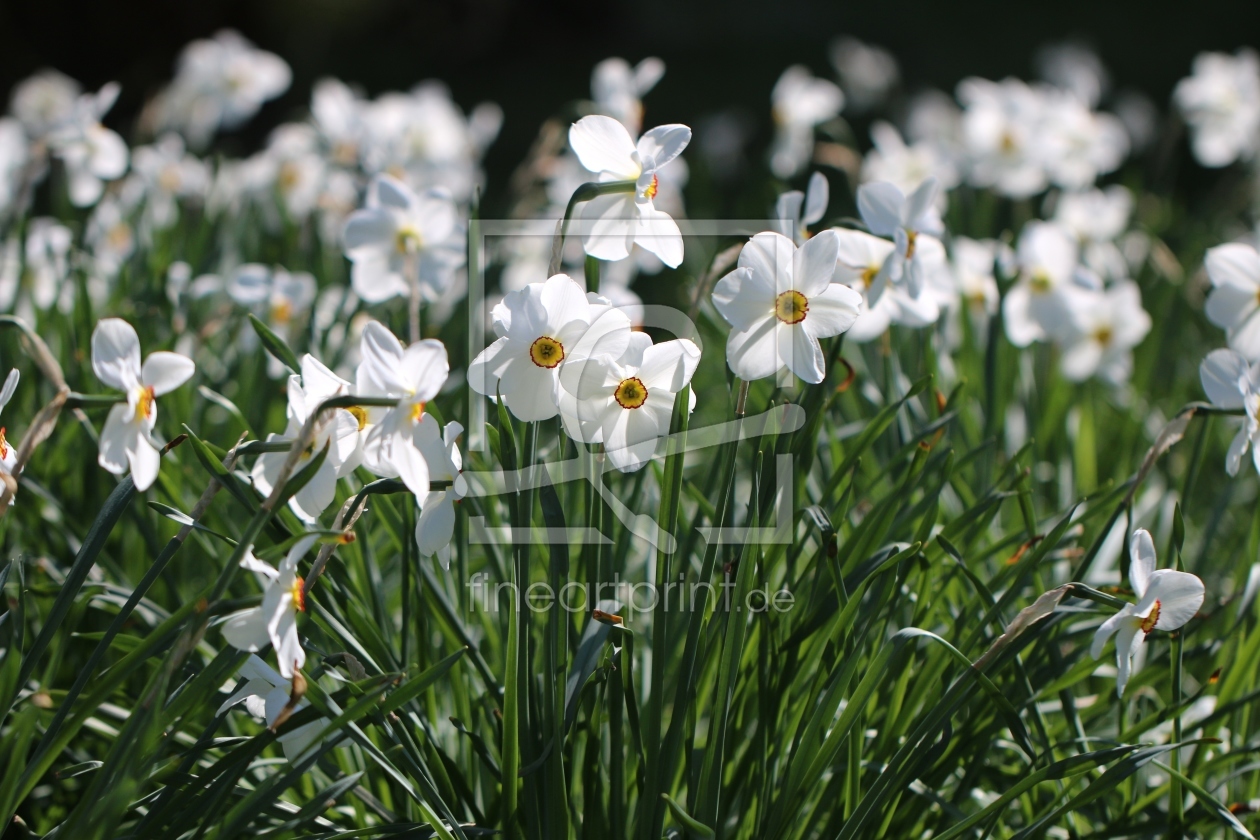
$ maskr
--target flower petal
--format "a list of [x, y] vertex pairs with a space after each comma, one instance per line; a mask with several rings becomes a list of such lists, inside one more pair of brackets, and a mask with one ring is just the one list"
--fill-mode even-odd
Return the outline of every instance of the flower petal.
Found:
[[715, 286], [711, 298], [715, 307], [725, 320], [737, 330], [746, 330], [772, 315], [775, 303], [775, 291], [770, 282], [772, 278], [748, 265], [736, 269], [720, 279]]
[[133, 327], [124, 320], [116, 318], [105, 318], [98, 323], [92, 334], [92, 358], [94, 374], [105, 384], [119, 390], [128, 391], [138, 383], [141, 368], [139, 339]]
[[437, 339], [423, 339], [407, 348], [400, 361], [399, 369], [400, 377], [417, 400], [426, 402], [436, 396], [449, 376], [449, 362], [445, 346]]
[[608, 172], [624, 180], [638, 178], [640, 168], [633, 160], [635, 145], [625, 127], [618, 121], [610, 117], [599, 115], [591, 115], [583, 118], [571, 126], [569, 132], [569, 142], [582, 165], [594, 173]]
[[1133, 533], [1130, 543], [1130, 584], [1138, 598], [1142, 599], [1147, 590], [1148, 580], [1157, 567], [1156, 551], [1150, 533], [1144, 529], [1138, 529]]
[[891, 236], [902, 225], [902, 213], [906, 200], [901, 191], [891, 183], [882, 181], [862, 185], [858, 190], [857, 201], [859, 212], [871, 233], [881, 236]]
[[792, 281], [792, 288], [811, 298], [825, 290], [831, 283], [836, 268], [839, 251], [839, 238], [835, 231], [827, 230], [817, 234], [796, 250], [793, 256]]
[[749, 381], [771, 376], [784, 366], [778, 354], [777, 321], [772, 315], [743, 330], [733, 330], [728, 337], [727, 348], [727, 358], [730, 369], [741, 379]]
[[846, 286], [838, 283], [832, 283], [819, 293], [810, 297], [807, 315], [801, 326], [816, 338], [830, 337], [846, 332], [856, 321], [863, 305], [861, 294]]
[[638, 206], [639, 214], [634, 233], [634, 242], [647, 251], [658, 257], [666, 265], [674, 269], [683, 262], [684, 246], [682, 236], [677, 224], [669, 214], [655, 208], [651, 203]]
[[1237, 409], [1244, 407], [1244, 393], [1240, 384], [1247, 380], [1249, 375], [1249, 366], [1246, 359], [1236, 351], [1222, 348], [1210, 352], [1200, 365], [1200, 379], [1207, 397], [1214, 405], [1229, 409]]
[[144, 386], [153, 388], [154, 394], [160, 396], [173, 390], [188, 380], [195, 373], [195, 365], [192, 360], [181, 354], [163, 351], [151, 353], [145, 360], [142, 369], [140, 380]]
[[645, 169], [652, 170], [661, 168], [676, 158], [686, 148], [692, 136], [692, 131], [688, 126], [680, 124], [670, 124], [656, 127], [646, 132], [639, 140], [636, 147]]
[[1154, 627], [1167, 631], [1175, 630], [1185, 625], [1201, 608], [1205, 594], [1203, 582], [1195, 575], [1168, 569], [1160, 569], [1150, 575], [1143, 600], [1157, 600], [1160, 605], [1159, 615]]

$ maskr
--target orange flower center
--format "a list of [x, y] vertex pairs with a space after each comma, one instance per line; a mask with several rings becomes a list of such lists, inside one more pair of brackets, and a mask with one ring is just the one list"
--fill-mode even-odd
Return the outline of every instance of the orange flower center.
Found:
[[295, 576], [293, 584], [290, 591], [291, 598], [295, 609], [300, 612], [305, 611], [306, 606], [304, 592], [304, 579], [300, 576]]
[[155, 402], [155, 394], [153, 386], [150, 386], [143, 389], [136, 405], [135, 414], [135, 419], [138, 421], [146, 419], [152, 416]]
[[410, 417], [413, 422], [418, 422], [421, 418], [424, 412], [425, 404], [424, 402], [417, 402], [412, 405]]
[[797, 324], [805, 319], [808, 309], [808, 299], [801, 293], [794, 290], [789, 290], [778, 295], [775, 302], [775, 315], [782, 322], [792, 325]]
[[1156, 600], [1148, 616], [1142, 620], [1141, 627], [1142, 631], [1148, 636], [1155, 628], [1160, 616], [1161, 606], [1160, 601]]
[[621, 381], [614, 392], [614, 397], [619, 405], [626, 409], [636, 409], [645, 404], [648, 395], [648, 391], [641, 380], [635, 377], [631, 377]]
[[543, 336], [535, 340], [530, 348], [530, 358], [537, 366], [550, 369], [559, 365], [565, 357], [565, 352], [562, 344], [554, 338]]
[[658, 191], [659, 182], [658, 181], [658, 176], [654, 174], [650, 183], [645, 188], [643, 194], [647, 199], [654, 199]]
[[0, 458], [7, 458], [10, 450], [6, 439], [6, 427], [0, 427]]

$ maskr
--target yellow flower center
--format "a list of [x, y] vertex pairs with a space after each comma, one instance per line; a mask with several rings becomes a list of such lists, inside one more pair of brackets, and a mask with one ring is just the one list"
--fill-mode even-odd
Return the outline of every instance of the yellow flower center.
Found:
[[654, 174], [651, 181], [644, 190], [643, 195], [649, 200], [654, 199], [658, 191], [658, 177]]
[[564, 346], [554, 338], [543, 336], [535, 340], [530, 348], [530, 358], [537, 366], [550, 369], [559, 365], [565, 357]]
[[295, 576], [290, 592], [291, 597], [295, 610], [300, 612], [305, 611], [305, 599], [303, 591], [304, 587], [304, 579], [300, 576]]
[[808, 299], [801, 293], [794, 290], [789, 290], [778, 295], [775, 302], [775, 315], [781, 321], [787, 324], [797, 324], [805, 319], [808, 309]]
[[421, 418], [424, 412], [425, 404], [424, 402], [416, 402], [411, 406], [410, 419], [414, 422], [418, 422]]
[[281, 166], [277, 175], [277, 186], [281, 193], [287, 193], [299, 184], [300, 177], [300, 173], [296, 165], [291, 162], [286, 162]]
[[1008, 154], [1017, 150], [1017, 143], [1014, 137], [1008, 132], [1004, 132], [1000, 140], [1000, 148], [1001, 152]]
[[1094, 331], [1093, 336], [1096, 342], [1104, 347], [1109, 346], [1114, 336], [1111, 327], [1107, 326], [1103, 326]]
[[368, 414], [366, 409], [361, 406], [350, 406], [347, 410], [358, 422], [359, 431], [363, 430], [367, 424], [368, 420]]
[[396, 250], [401, 254], [414, 253], [420, 251], [423, 244], [423, 240], [418, 230], [410, 227], [399, 228], [396, 234], [395, 241]]
[[280, 324], [287, 324], [290, 320], [292, 316], [292, 304], [286, 300], [282, 300], [273, 304], [271, 308], [271, 318], [273, 323]]
[[1148, 616], [1141, 621], [1141, 630], [1148, 635], [1155, 627], [1158, 621], [1160, 615], [1161, 607], [1160, 601], [1156, 600]]
[[648, 391], [641, 380], [635, 377], [631, 377], [621, 381], [614, 392], [614, 397], [619, 405], [626, 409], [636, 409], [645, 404], [648, 395]]
[[138, 421], [146, 419], [152, 416], [155, 402], [155, 395], [154, 388], [151, 386], [143, 389], [137, 402], [135, 412], [135, 419]]
[[1036, 271], [1030, 278], [1030, 282], [1031, 290], [1035, 293], [1041, 294], [1048, 293], [1052, 287], [1052, 282], [1048, 274], [1043, 271]]
[[913, 258], [915, 254], [918, 233], [915, 231], [907, 231], [907, 243], [905, 255], [905, 259], [909, 260]]
[[879, 270], [879, 266], [869, 266], [861, 272], [860, 277], [863, 287], [869, 289]]

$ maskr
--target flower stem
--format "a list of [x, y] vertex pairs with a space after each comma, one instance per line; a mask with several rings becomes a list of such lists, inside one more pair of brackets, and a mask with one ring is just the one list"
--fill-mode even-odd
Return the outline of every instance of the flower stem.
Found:
[[636, 182], [632, 180], [601, 183], [590, 182], [580, 185], [574, 192], [566, 207], [565, 213], [554, 240], [548, 275], [552, 276], [559, 273], [562, 261], [564, 243], [572, 216], [577, 204], [588, 201], [603, 195], [618, 193], [633, 193], [636, 187]]

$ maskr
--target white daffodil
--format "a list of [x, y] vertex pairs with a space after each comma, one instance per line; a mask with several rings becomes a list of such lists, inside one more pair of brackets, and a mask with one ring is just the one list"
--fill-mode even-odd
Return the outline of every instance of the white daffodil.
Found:
[[912, 298], [919, 298], [924, 286], [926, 275], [925, 263], [919, 254], [919, 238], [923, 236], [938, 237], [944, 230], [935, 202], [939, 186], [935, 178], [927, 178], [908, 197], [890, 182], [864, 183], [857, 192], [858, 207], [863, 219], [871, 233], [894, 239], [896, 250], [885, 263], [871, 290], [871, 297], [877, 300], [887, 282], [904, 285]]
[[17, 207], [18, 201], [29, 201], [29, 194], [24, 194], [22, 186], [27, 177], [26, 172], [32, 158], [32, 149], [20, 122], [10, 117], [1, 117], [0, 122], [0, 215], [6, 215], [16, 210], [26, 210]]
[[975, 240], [965, 237], [954, 237], [952, 244], [952, 269], [958, 295], [977, 335], [983, 338], [987, 333], [989, 319], [997, 313], [1000, 297], [995, 271], [1001, 249], [1009, 247], [994, 240]]
[[881, 104], [898, 84], [900, 74], [896, 58], [885, 49], [869, 44], [850, 36], [837, 38], [830, 46], [829, 55], [846, 96], [846, 101], [853, 113], [864, 113]]
[[10, 111], [19, 121], [30, 137], [37, 141], [45, 139], [52, 131], [73, 117], [76, 104], [81, 93], [80, 85], [74, 80], [57, 70], [45, 69], [20, 82], [14, 89], [10, 103]]
[[1076, 241], [1067, 230], [1056, 224], [1044, 222], [1031, 222], [1023, 229], [1017, 249], [1017, 260], [1020, 270], [1019, 279], [1003, 299], [1003, 313], [1006, 332], [1011, 343], [1018, 347], [1025, 347], [1034, 342], [1061, 336], [1069, 326], [1073, 308], [1084, 288], [1084, 277], [1077, 272], [1078, 247]]
[[121, 319], [107, 318], [98, 323], [92, 335], [92, 362], [95, 375], [106, 385], [124, 392], [127, 402], [113, 405], [100, 434], [98, 463], [109, 472], [122, 476], [130, 470], [136, 489], [142, 493], [154, 483], [160, 467], [159, 447], [151, 437], [157, 419], [156, 398], [180, 386], [194, 374], [195, 366], [192, 360], [180, 354], [160, 351], [150, 354], [141, 365], [140, 340], [131, 325]]
[[1251, 361], [1260, 360], [1260, 255], [1254, 247], [1241, 243], [1228, 243], [1207, 250], [1205, 266], [1213, 288], [1205, 304], [1205, 313], [1211, 322], [1225, 329], [1229, 346]]
[[420, 498], [428, 497], [430, 489], [430, 468], [423, 453], [441, 436], [437, 421], [424, 412], [425, 403], [438, 395], [450, 372], [446, 349], [440, 341], [428, 338], [406, 347], [385, 327], [375, 320], [364, 327], [361, 345], [361, 360], [357, 369], [356, 391], [361, 395], [396, 398], [400, 401], [392, 408], [370, 410], [367, 415], [372, 423], [364, 441], [364, 465], [375, 474], [386, 477], [399, 477], [413, 494]]
[[468, 368], [468, 383], [475, 392], [492, 397], [499, 395], [516, 418], [526, 421], [546, 420], [558, 413], [559, 369], [564, 361], [601, 354], [620, 357], [629, 342], [630, 320], [622, 311], [608, 307], [595, 308], [579, 285], [566, 275], [560, 274], [508, 294], [492, 311], [493, 327], [498, 338], [475, 358]]
[[861, 173], [862, 182], [890, 182], [904, 193], [911, 193], [929, 178], [935, 178], [940, 187], [935, 202], [937, 211], [943, 211], [946, 203], [945, 192], [958, 184], [958, 171], [953, 161], [941, 151], [939, 142], [923, 141], [907, 144], [895, 127], [886, 122], [878, 121], [870, 127], [873, 147], [864, 158]]
[[[353, 410], [335, 409], [317, 425], [312, 445], [303, 453], [296, 469], [300, 469], [327, 446], [328, 452], [316, 473], [289, 501], [290, 507], [299, 518], [312, 524], [335, 498], [337, 479], [353, 471], [362, 460], [360, 433], [366, 415], [361, 408]], [[300, 361], [301, 373], [290, 376], [288, 382], [287, 428], [283, 436], [268, 434], [267, 441], [282, 437], [292, 439], [298, 436], [310, 415], [325, 400], [350, 393], [350, 383], [339, 377], [310, 354], [305, 354]], [[262, 453], [250, 473], [256, 488], [266, 496], [271, 493], [288, 457], [288, 451]]]
[[1092, 186], [1097, 177], [1116, 170], [1124, 160], [1129, 150], [1128, 134], [1119, 118], [1107, 113], [1095, 112], [1072, 94], [1058, 91], [1043, 92], [1042, 126], [1038, 134], [1038, 152], [1050, 181], [1061, 188], [1080, 190]]
[[632, 472], [645, 466], [655, 453], [659, 439], [668, 434], [676, 394], [689, 384], [700, 359], [700, 349], [688, 339], [676, 339], [653, 345], [644, 333], [636, 333], [620, 357], [605, 355], [567, 361], [560, 377], [573, 397], [576, 425], [584, 442], [603, 444], [609, 460], [622, 472]]
[[1132, 662], [1145, 640], [1153, 630], [1174, 631], [1185, 625], [1201, 607], [1205, 592], [1202, 581], [1195, 575], [1168, 569], [1157, 569], [1155, 549], [1150, 534], [1143, 528], [1133, 533], [1130, 544], [1130, 584], [1138, 600], [1137, 604], [1128, 604], [1115, 615], [1109, 618], [1097, 629], [1091, 647], [1091, 654], [1096, 659], [1100, 657], [1109, 638], [1116, 635], [1117, 672], [1117, 695], [1122, 697], [1131, 672]]
[[1243, 49], [1232, 56], [1224, 53], [1201, 53], [1194, 59], [1192, 75], [1181, 80], [1174, 90], [1173, 100], [1191, 128], [1192, 149], [1198, 161], [1206, 167], [1223, 167], [1237, 160], [1250, 160], [1260, 147], [1260, 59], [1253, 50]]
[[822, 231], [798, 249], [791, 239], [774, 232], [758, 233], [742, 249], [737, 268], [718, 281], [711, 296], [716, 309], [733, 327], [727, 342], [727, 361], [735, 375], [747, 381], [767, 377], [785, 368], [810, 384], [820, 383], [826, 374], [820, 339], [844, 333], [855, 323], [862, 305], [861, 296], [850, 287], [831, 282], [837, 266], [840, 241], [835, 231]]
[[1113, 280], [1123, 279], [1128, 274], [1128, 263], [1116, 242], [1126, 230], [1133, 206], [1132, 194], [1124, 186], [1114, 185], [1103, 190], [1095, 189], [1078, 192], [1068, 192], [1059, 196], [1055, 208], [1054, 220], [1072, 232], [1080, 242], [1084, 264], [1103, 277]]
[[223, 623], [222, 630], [225, 640], [237, 649], [255, 653], [270, 645], [275, 649], [279, 671], [282, 677], [289, 680], [305, 663], [305, 653], [301, 645], [297, 628], [297, 613], [305, 610], [304, 581], [297, 573], [297, 563], [317, 541], [317, 535], [307, 535], [296, 542], [277, 569], [258, 559], [248, 549], [240, 563], [241, 567], [255, 573], [264, 587], [262, 603], [258, 606], [230, 614]]
[[895, 250], [895, 243], [861, 231], [846, 229], [835, 229], [839, 244], [833, 282], [848, 287], [860, 295], [862, 302], [858, 316], [846, 333], [847, 339], [860, 343], [867, 342], [884, 334], [892, 324], [914, 327], [922, 327], [933, 323], [939, 318], [940, 309], [934, 295], [922, 294], [917, 298], [912, 298], [905, 289], [895, 286], [888, 286], [874, 303], [870, 303], [868, 293], [882, 267]]
[[1151, 318], [1142, 307], [1140, 289], [1131, 281], [1122, 281], [1101, 292], [1086, 292], [1081, 305], [1072, 308], [1070, 326], [1063, 339], [1064, 347], [1060, 366], [1066, 379], [1076, 382], [1083, 381], [1095, 375], [1113, 385], [1121, 385], [1129, 379], [1133, 367], [1132, 349], [1144, 339], [1151, 326]]
[[623, 125], [611, 117], [593, 115], [581, 119], [569, 128], [569, 142], [581, 165], [597, 175], [599, 181], [635, 181], [634, 192], [606, 194], [586, 203], [581, 213], [585, 226], [583, 242], [586, 253], [600, 259], [614, 261], [628, 258], [635, 243], [656, 255], [668, 266], [677, 267], [683, 260], [683, 241], [677, 225], [669, 214], [656, 208], [654, 202], [660, 186], [658, 171], [677, 158], [689, 143], [692, 133], [688, 126], [677, 124], [659, 126], [646, 132], [636, 143]]
[[645, 58], [632, 68], [625, 59], [614, 57], [605, 60], [596, 65], [592, 73], [591, 84], [592, 97], [601, 112], [621, 122], [631, 134], [636, 134], [640, 131], [643, 113], [641, 98], [657, 84], [665, 73], [665, 64], [661, 59], [653, 57]]
[[[246, 708], [253, 717], [263, 720], [268, 727], [273, 726], [291, 702], [292, 680], [283, 677], [258, 656], [251, 654], [238, 671], [239, 678], [230, 697], [218, 709], [215, 715], [222, 715], [235, 705], [244, 702]], [[295, 764], [305, 757], [329, 722], [327, 718], [320, 718], [281, 735], [277, 738], [288, 761]], [[311, 705], [308, 700], [299, 700], [290, 710], [290, 714], [295, 714]]]
[[418, 498], [421, 511], [415, 526], [415, 541], [421, 556], [428, 557], [436, 554], [444, 569], [449, 569], [451, 556], [450, 544], [454, 533], [455, 519], [455, 503], [464, 497], [467, 488], [461, 475], [462, 459], [456, 440], [463, 431], [462, 424], [451, 422], [444, 427], [441, 439], [429, 437], [424, 442], [424, 455], [429, 468], [430, 481], [451, 481], [449, 488], [431, 490]]
[[[16, 453], [13, 447], [8, 443], [5, 427], [0, 426], [0, 468], [5, 474], [12, 475], [16, 462]], [[10, 402], [15, 392], [20, 378], [18, 369], [12, 369], [8, 375], [0, 392], [0, 412]]]
[[1226, 458], [1226, 472], [1232, 476], [1238, 473], [1243, 455], [1251, 448], [1255, 467], [1260, 473], [1260, 362], [1253, 365], [1235, 350], [1219, 349], [1209, 353], [1200, 366], [1200, 377], [1205, 393], [1213, 404], [1226, 409], [1244, 409], [1246, 413], [1245, 421], [1231, 443]]
[[814, 172], [810, 177], [807, 188], [804, 192], [794, 190], [785, 192], [780, 195], [775, 207], [775, 218], [779, 223], [778, 232], [792, 239], [799, 247], [809, 238], [808, 227], [822, 219], [825, 214], [829, 201], [829, 185], [826, 177], [820, 172]]
[[25, 248], [25, 281], [34, 304], [39, 309], [44, 310], [56, 303], [69, 270], [69, 256], [74, 237], [69, 228], [49, 217], [39, 217], [30, 220], [27, 225]]
[[206, 164], [195, 156], [186, 153], [183, 139], [175, 133], [167, 133], [158, 138], [154, 145], [137, 147], [132, 153], [132, 169], [144, 185], [145, 207], [145, 221], [151, 231], [166, 230], [179, 219], [179, 201], [186, 199], [201, 200], [205, 195], [210, 185], [210, 172]]
[[771, 95], [772, 113], [776, 131], [770, 154], [770, 168], [777, 177], [785, 179], [792, 177], [809, 162], [814, 150], [814, 131], [817, 126], [837, 116], [845, 104], [844, 94], [838, 86], [828, 80], [817, 78], [803, 65], [795, 65], [786, 69], [776, 83]]
[[1040, 192], [1047, 187], [1047, 176], [1038, 151], [1037, 138], [1043, 120], [1044, 96], [1020, 80], [1011, 79], [998, 82], [969, 77], [958, 84], [958, 99], [964, 106], [962, 121], [962, 138], [970, 164], [968, 179], [973, 186], [991, 187], [1007, 197], [1024, 198]]
[[100, 120], [112, 107], [120, 90], [117, 84], [109, 83], [95, 94], [79, 96], [71, 116], [54, 130], [50, 139], [51, 147], [66, 167], [70, 200], [78, 207], [91, 206], [98, 201], [104, 190], [104, 181], [117, 179], [125, 173], [128, 163], [128, 147], [120, 135], [101, 125]]
[[135, 250], [136, 237], [126, 209], [119, 200], [106, 196], [94, 209], [86, 227], [85, 242], [91, 248], [93, 273], [97, 276], [107, 280], [114, 279]]
[[365, 207], [350, 215], [343, 229], [343, 241], [346, 254], [352, 263], [352, 285], [356, 294], [370, 305], [409, 293], [410, 281], [407, 272], [415, 272], [425, 296], [431, 300], [446, 289], [459, 262], [457, 253], [450, 247], [455, 238], [459, 230], [457, 209], [448, 191], [436, 189], [417, 194], [400, 181], [386, 175], [377, 175], [369, 186]]
[[[290, 272], [280, 267], [273, 270], [261, 264], [250, 263], [239, 266], [230, 275], [226, 285], [227, 294], [234, 302], [255, 312], [281, 339], [288, 341], [292, 338], [294, 325], [304, 317], [314, 301], [317, 290], [314, 277], [309, 272]], [[283, 376], [286, 369], [278, 359], [268, 354], [268, 374], [275, 379]], [[254, 335], [250, 329], [245, 335]]]

